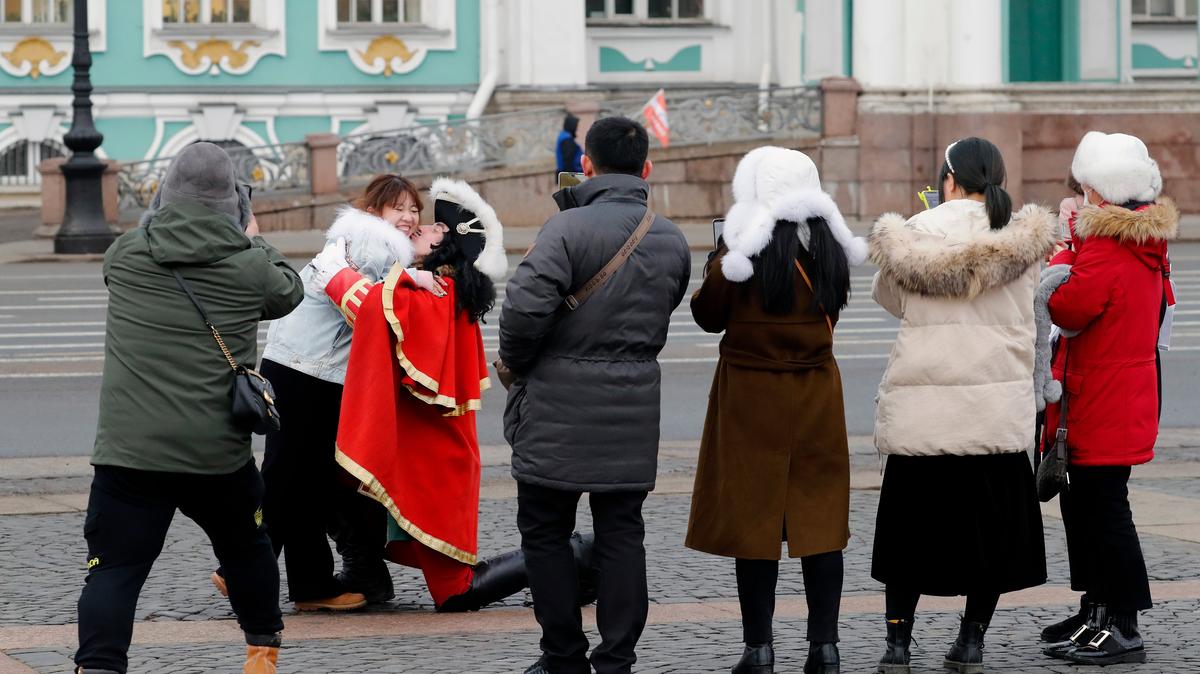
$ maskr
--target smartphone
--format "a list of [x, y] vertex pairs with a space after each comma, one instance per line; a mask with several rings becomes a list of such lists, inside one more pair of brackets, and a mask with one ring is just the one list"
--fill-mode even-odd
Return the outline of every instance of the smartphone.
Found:
[[712, 220], [714, 247], [720, 247], [722, 240], [724, 226], [725, 222], [725, 218], [719, 218]]
[[587, 179], [586, 178], [585, 174], [580, 172], [558, 172], [558, 188], [561, 189], [568, 187], [577, 186]]
[[918, 192], [918, 198], [927, 210], [929, 209], [936, 208], [940, 203], [940, 192], [928, 186], [926, 186], [925, 190]]

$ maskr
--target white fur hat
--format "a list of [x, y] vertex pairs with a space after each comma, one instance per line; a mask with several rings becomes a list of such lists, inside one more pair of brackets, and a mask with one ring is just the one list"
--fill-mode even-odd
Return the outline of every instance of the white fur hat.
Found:
[[429, 190], [429, 199], [435, 202], [440, 199], [453, 202], [474, 214], [483, 227], [484, 247], [474, 262], [475, 268], [495, 281], [502, 281], [507, 269], [507, 258], [503, 243], [502, 226], [493, 208], [466, 182], [445, 177], [440, 177], [434, 180]]
[[1131, 201], [1153, 202], [1162, 191], [1162, 179], [1158, 165], [1150, 156], [1144, 143], [1137, 137], [1121, 133], [1107, 134], [1095, 130], [1086, 134], [1080, 142], [1074, 156], [1071, 168], [1073, 176], [1079, 183], [1095, 190], [1107, 201], [1114, 204], [1121, 204]]
[[812, 217], [823, 217], [851, 265], [860, 265], [867, 259], [868, 247], [865, 239], [852, 235], [831, 196], [821, 190], [817, 168], [808, 156], [799, 151], [773, 146], [764, 146], [751, 151], [738, 163], [733, 182], [734, 204], [727, 213], [723, 237], [729, 251], [722, 260], [722, 272], [727, 279], [736, 282], [745, 281], [753, 275], [752, 257], [756, 256], [770, 243], [777, 220], [798, 222], [801, 241], [807, 246], [808, 239], [807, 220]]

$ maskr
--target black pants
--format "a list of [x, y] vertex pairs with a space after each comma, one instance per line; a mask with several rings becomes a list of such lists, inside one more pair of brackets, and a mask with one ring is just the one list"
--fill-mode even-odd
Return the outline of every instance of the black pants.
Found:
[[209, 537], [215, 554], [225, 570], [230, 602], [246, 637], [272, 635], [284, 629], [279, 606], [279, 575], [271, 544], [261, 523], [262, 479], [252, 461], [235, 472], [224, 476], [152, 472], [109, 466], [95, 466], [84, 529], [88, 550], [88, 572], [79, 603], [79, 647], [74, 660], [81, 667], [125, 672], [137, 601], [142, 587], [160, 553], [176, 509], [197, 523]]
[[1127, 484], [1131, 469], [1121, 466], [1083, 467], [1074, 466], [1069, 469], [1070, 485], [1060, 496], [1060, 504], [1067, 540], [1072, 588], [1087, 593], [1090, 601], [1108, 605], [1111, 611], [1133, 611], [1149, 609], [1152, 605], [1146, 567], [1129, 504]]
[[[912, 622], [915, 616], [915, 612], [920, 596], [920, 592], [905, 586], [888, 583], [885, 587], [886, 620], [903, 620]], [[989, 625], [999, 600], [999, 593], [991, 592], [971, 592], [967, 596], [963, 620]]]
[[[569, 538], [575, 527], [576, 508], [582, 493], [557, 490], [518, 482], [518, 521], [534, 605], [534, 612], [543, 632], [541, 646], [549, 670], [557, 674], [587, 674], [590, 670], [587, 656], [588, 642], [584, 634], [578, 600], [579, 582]], [[591, 656], [591, 664], [599, 674], [629, 672], [636, 661], [635, 648], [646, 623], [648, 603], [644, 541], [645, 529], [641, 511], [647, 492], [606, 492], [589, 494], [595, 533], [594, 562], [600, 571], [596, 615], [601, 641]]]
[[[838, 619], [844, 572], [843, 553], [841, 550], [801, 557], [806, 602], [808, 606], [807, 639], [811, 644], [838, 642]], [[737, 559], [735, 563], [738, 594], [742, 615], [744, 640], [746, 644], [759, 645], [773, 641], [773, 621], [779, 565], [779, 560], [757, 560]]]

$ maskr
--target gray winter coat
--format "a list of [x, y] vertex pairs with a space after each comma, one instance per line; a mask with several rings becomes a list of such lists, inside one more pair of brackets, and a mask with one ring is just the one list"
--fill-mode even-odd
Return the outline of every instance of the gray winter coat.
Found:
[[691, 266], [688, 244], [676, 225], [660, 215], [628, 261], [575, 312], [565, 311], [563, 300], [594, 276], [615, 254], [637, 226], [645, 212], [648, 188], [644, 180], [628, 174], [601, 175], [563, 192], [571, 206], [549, 220], [508, 283], [500, 323], [499, 355], [518, 377], [509, 392], [504, 419], [505, 437], [513, 448], [512, 473], [518, 481], [568, 491], [638, 491], [654, 489], [659, 437], [661, 375], [657, 358], [666, 341], [670, 317], [686, 293]]

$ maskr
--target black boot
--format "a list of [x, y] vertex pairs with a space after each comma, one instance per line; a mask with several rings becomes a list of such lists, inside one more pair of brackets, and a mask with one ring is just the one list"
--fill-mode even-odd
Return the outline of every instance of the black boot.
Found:
[[381, 603], [393, 599], [395, 595], [391, 574], [383, 557], [384, 547], [387, 541], [387, 525], [386, 512], [380, 504], [358, 493], [344, 494], [328, 527], [328, 533], [334, 539], [337, 551], [342, 560], [342, 569], [334, 576], [346, 590], [363, 594], [369, 603]]
[[971, 622], [964, 619], [961, 623], [959, 635], [955, 642], [945, 657], [943, 666], [947, 669], [965, 674], [983, 674], [984, 670], [983, 665], [984, 634], [988, 626], [978, 622]]
[[907, 620], [887, 620], [887, 649], [879, 663], [876, 671], [885, 674], [910, 674], [911, 670], [910, 663], [911, 658], [910, 647], [913, 623]]
[[1043, 629], [1041, 636], [1042, 641], [1050, 643], [1062, 642], [1068, 639], [1082, 626], [1086, 624], [1091, 608], [1088, 596], [1085, 592], [1080, 599], [1080, 607], [1078, 613]]
[[840, 674], [840, 655], [836, 644], [827, 642], [810, 645], [808, 656], [805, 662], [803, 670], [804, 674]]
[[1089, 613], [1086, 622], [1067, 638], [1059, 642], [1054, 643], [1043, 649], [1043, 654], [1053, 658], [1066, 659], [1068, 654], [1075, 649], [1085, 645], [1094, 638], [1108, 621], [1107, 608], [1104, 604], [1097, 604], [1091, 603], [1089, 609]]
[[773, 645], [769, 642], [764, 644], [754, 645], [747, 644], [740, 660], [732, 669], [732, 674], [774, 674], [774, 654]]
[[115, 670], [101, 669], [86, 669], [81, 667], [77, 667], [75, 671], [78, 674], [119, 674]]
[[579, 606], [585, 606], [596, 601], [598, 594], [599, 573], [593, 559], [594, 543], [594, 534], [575, 532], [571, 535], [570, 543], [578, 572], [579, 584]]
[[1084, 644], [1069, 651], [1065, 656], [1071, 663], [1100, 666], [1123, 663], [1144, 663], [1146, 659], [1144, 643], [1137, 629], [1136, 620], [1136, 612], [1112, 612], [1106, 626]]
[[435, 609], [439, 612], [456, 612], [475, 611], [489, 604], [506, 598], [528, 587], [528, 582], [523, 550], [517, 549], [483, 561], [475, 565], [469, 587], [465, 592], [449, 598]]

